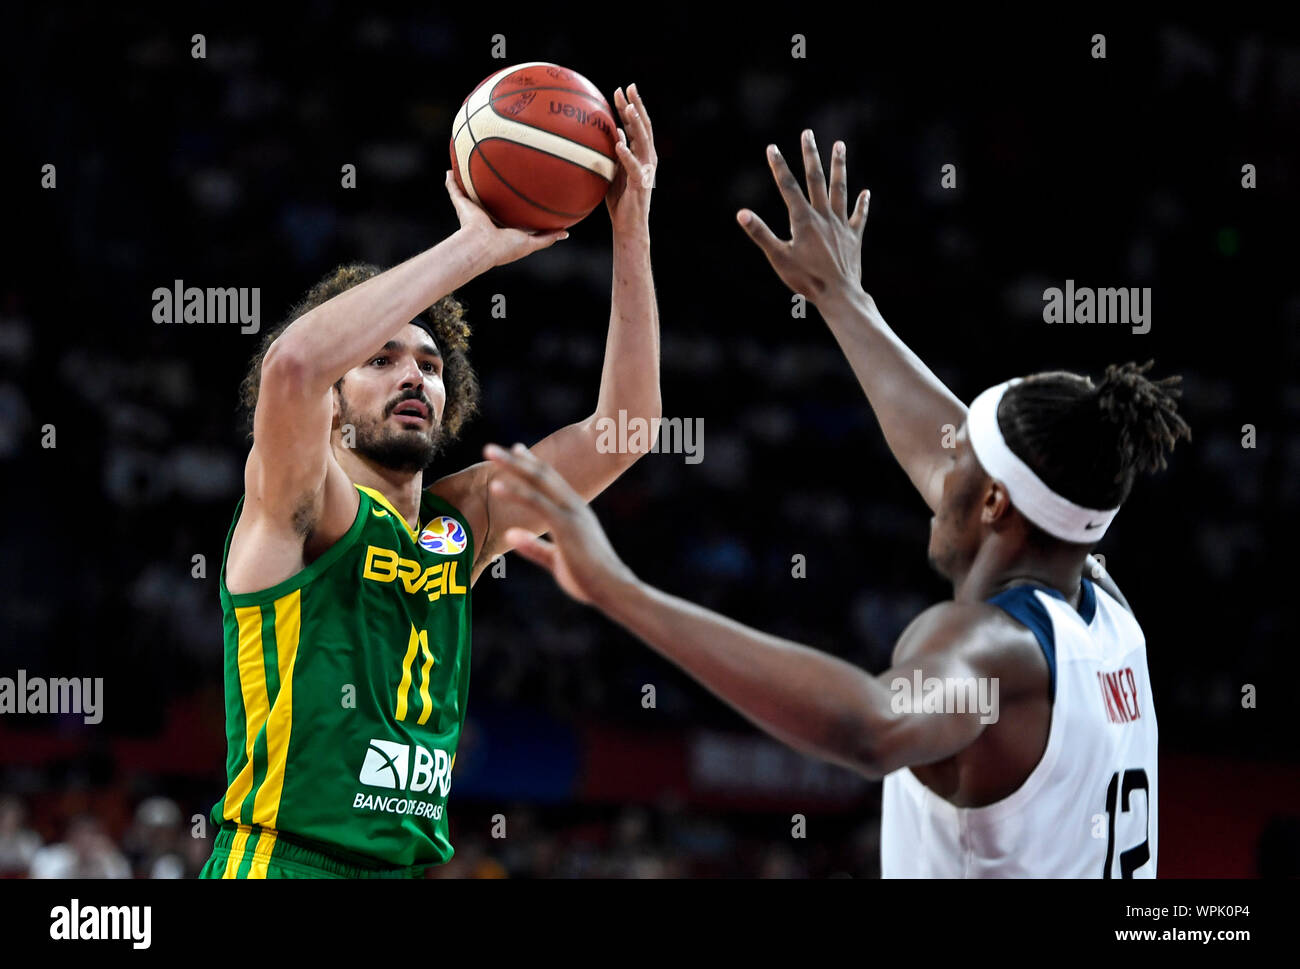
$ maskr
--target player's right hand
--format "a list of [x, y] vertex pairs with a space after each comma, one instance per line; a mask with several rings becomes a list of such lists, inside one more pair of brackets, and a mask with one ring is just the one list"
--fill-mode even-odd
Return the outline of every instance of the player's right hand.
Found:
[[859, 194], [851, 214], [847, 209], [845, 147], [838, 141], [833, 152], [829, 194], [820, 158], [811, 130], [805, 130], [801, 140], [808, 191], [807, 198], [774, 144], [767, 149], [769, 164], [788, 209], [792, 239], [779, 240], [758, 215], [746, 208], [737, 213], [737, 220], [762, 251], [785, 284], [817, 306], [827, 299], [840, 297], [861, 285], [861, 246], [870, 195], [865, 189]]
[[499, 266], [519, 259], [568, 237], [567, 230], [531, 233], [518, 229], [496, 226], [485, 210], [466, 195], [456, 183], [452, 171], [447, 169], [445, 183], [462, 229], [490, 254], [493, 266]]

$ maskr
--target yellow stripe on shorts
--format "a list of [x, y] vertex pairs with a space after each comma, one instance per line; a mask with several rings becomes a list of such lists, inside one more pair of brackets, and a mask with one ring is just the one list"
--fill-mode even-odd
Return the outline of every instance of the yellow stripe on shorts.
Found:
[[267, 829], [263, 829], [254, 850], [254, 857], [247, 876], [250, 879], [266, 879], [268, 875], [268, 866], [277, 837], [276, 832]]
[[240, 825], [234, 838], [222, 879], [234, 879], [242, 862], [247, 842], [251, 829], [245, 826]]

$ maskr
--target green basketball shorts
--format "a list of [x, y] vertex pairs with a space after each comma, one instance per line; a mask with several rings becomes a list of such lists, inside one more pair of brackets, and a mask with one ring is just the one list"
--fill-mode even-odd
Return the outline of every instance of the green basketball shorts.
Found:
[[289, 840], [272, 829], [229, 824], [222, 826], [216, 835], [213, 853], [198, 876], [205, 879], [326, 878], [423, 878], [428, 865], [399, 868], [365, 867], [346, 862], [320, 851]]

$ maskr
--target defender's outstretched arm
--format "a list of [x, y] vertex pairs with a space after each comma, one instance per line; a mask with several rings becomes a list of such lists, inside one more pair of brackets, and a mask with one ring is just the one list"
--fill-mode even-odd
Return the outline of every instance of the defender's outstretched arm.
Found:
[[1004, 677], [1010, 662], [992, 624], [999, 620], [996, 608], [979, 603], [941, 603], [910, 625], [897, 646], [895, 667], [877, 677], [835, 657], [788, 640], [763, 633], [640, 582], [618, 558], [591, 510], [556, 471], [518, 444], [509, 452], [490, 445], [484, 453], [500, 471], [490, 487], [501, 504], [521, 504], [544, 523], [552, 542], [513, 528], [508, 537], [519, 553], [549, 570], [567, 594], [604, 612], [760, 728], [795, 749], [877, 779], [905, 765], [928, 763], [948, 757], [972, 743], [985, 728], [978, 710], [941, 716], [902, 707], [894, 700], [893, 686], [900, 678], [910, 683], [918, 672], [924, 678]]
[[957, 429], [965, 419], [966, 408], [886, 323], [872, 298], [861, 286], [861, 245], [870, 199], [869, 190], [859, 193], [851, 215], [847, 208], [845, 144], [834, 145], [829, 192], [811, 130], [803, 132], [802, 145], [808, 188], [807, 198], [775, 145], [768, 147], [769, 164], [788, 209], [792, 239], [779, 240], [756, 214], [744, 208], [737, 219], [764, 253], [782, 281], [818, 308], [849, 362], [874, 411], [891, 451], [932, 510], [938, 510], [943, 470], [950, 454], [942, 447], [945, 424]]
[[[873, 299], [861, 286], [861, 245], [870, 199], [869, 190], [860, 191], [851, 215], [847, 206], [846, 148], [842, 141], [833, 146], [829, 190], [812, 131], [804, 131], [801, 142], [808, 193], [804, 193], [775, 145], [768, 146], [768, 161], [789, 213], [791, 240], [779, 240], [756, 214], [745, 208], [738, 213], [738, 221], [764, 253], [782, 281], [817, 307], [849, 362], [875, 414], [890, 449], [931, 510], [938, 512], [944, 471], [950, 454], [943, 446], [946, 428], [958, 429], [965, 420], [967, 408], [886, 323]], [[1111, 577], [1094, 557], [1089, 556], [1084, 571], [1126, 607], [1130, 608]]]

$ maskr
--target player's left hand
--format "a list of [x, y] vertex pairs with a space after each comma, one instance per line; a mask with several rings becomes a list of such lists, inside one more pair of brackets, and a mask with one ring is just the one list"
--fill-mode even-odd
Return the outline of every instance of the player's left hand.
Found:
[[542, 520], [553, 540], [546, 541], [521, 528], [511, 527], [504, 535], [506, 543], [525, 557], [550, 571], [562, 589], [579, 602], [597, 605], [620, 588], [636, 582], [636, 577], [617, 556], [593, 511], [554, 468], [537, 458], [521, 443], [508, 450], [489, 444], [483, 455], [493, 463], [496, 472], [489, 486], [491, 493], [500, 499], [519, 502]]
[[631, 84], [625, 95], [621, 87], [615, 91], [615, 107], [624, 127], [618, 130], [618, 141], [615, 147], [620, 166], [605, 198], [615, 232], [644, 229], [648, 222], [648, 214], [657, 165], [657, 158], [651, 122], [636, 85]]

